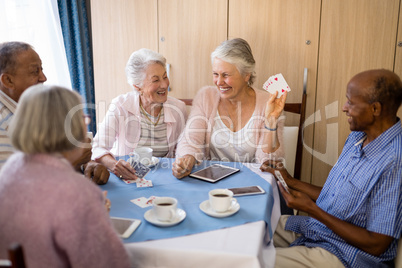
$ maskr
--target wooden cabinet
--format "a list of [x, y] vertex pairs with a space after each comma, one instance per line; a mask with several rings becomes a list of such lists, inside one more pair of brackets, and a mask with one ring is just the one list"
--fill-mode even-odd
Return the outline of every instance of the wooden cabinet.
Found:
[[197, 91], [203, 86], [213, 84], [210, 54], [219, 44], [227, 38], [227, 0], [158, 0], [159, 38], [159, 52], [165, 56], [170, 66], [169, 74], [170, 82], [170, 90], [169, 95], [179, 98], [193, 98]]
[[[323, 186], [329, 172], [339, 155], [347, 136], [350, 132], [346, 117], [342, 111], [348, 81], [357, 73], [371, 68], [384, 68], [393, 70], [402, 77], [402, 46], [397, 46], [398, 41], [402, 43], [402, 20], [397, 17], [402, 13], [401, 0], [187, 0], [91, 0], [91, 6], [96, 102], [99, 122], [103, 117], [111, 99], [132, 89], [126, 82], [124, 69], [130, 53], [143, 47], [158, 51], [165, 56], [170, 66], [170, 95], [179, 98], [193, 98], [200, 87], [212, 84], [210, 54], [218, 44], [227, 39], [241, 37], [249, 42], [255, 56], [257, 77], [254, 87], [259, 89], [270, 75], [282, 73], [292, 89], [287, 102], [300, 102], [302, 93], [304, 68], [308, 69], [306, 125], [304, 132], [304, 144], [302, 180]], [[295, 125], [298, 119], [287, 114], [287, 124]], [[398, 114], [402, 118], [402, 108]]]
[[170, 95], [179, 98], [192, 98], [200, 87], [212, 84], [212, 73], [210, 55], [217, 45], [227, 38], [227, 0], [110, 0], [97, 0], [91, 2], [91, 12], [95, 85], [95, 94], [97, 109], [97, 118], [98, 124], [102, 120], [112, 99], [117, 96], [134, 89], [127, 83], [125, 72], [125, 65], [132, 52], [141, 48], [148, 48], [159, 52], [164, 55], [170, 67]]
[[[395, 43], [396, 51], [394, 67], [394, 71], [402, 78], [402, 19], [400, 16], [399, 20], [399, 24], [398, 29], [397, 39]], [[402, 121], [402, 107], [400, 107], [398, 112], [398, 116]], [[402, 4], [401, 2], [399, 14], [402, 14]]]
[[[314, 113], [314, 108], [316, 93], [316, 84], [320, 17], [320, 0], [308, 0], [304, 1], [294, 0], [273, 0], [269, 1], [253, 0], [229, 0], [229, 17], [228, 34], [229, 38], [241, 37], [250, 43], [256, 63], [256, 71], [257, 77], [254, 87], [261, 89], [264, 82], [272, 75], [282, 73], [292, 90], [288, 96], [287, 102], [301, 102], [303, 88], [304, 68], [308, 69], [307, 90], [307, 115]], [[302, 178], [310, 179], [311, 171], [311, 154], [305, 150], [303, 156]], [[311, 148], [313, 140], [313, 126], [305, 128], [304, 141]], [[299, 118], [290, 114], [286, 114], [286, 125], [298, 125]]]
[[312, 176], [311, 183], [320, 185], [324, 184], [330, 170], [335, 163], [343, 147], [345, 141], [350, 132], [346, 117], [342, 111], [342, 107], [346, 100], [346, 86], [348, 82], [355, 74], [368, 69], [383, 68], [393, 70], [395, 57], [395, 47], [398, 22], [399, 0], [339, 0], [335, 1], [323, 0], [322, 5], [320, 37], [316, 103], [315, 111], [320, 111], [320, 120], [316, 119], [314, 137]]
[[93, 48], [94, 73], [95, 85], [95, 96], [97, 111], [97, 123], [99, 124], [103, 119], [110, 103], [114, 97], [132, 90], [132, 88], [127, 82], [125, 71], [125, 67], [128, 59], [132, 52], [143, 47], [158, 51], [157, 0], [97, 0], [91, 2], [91, 16]]

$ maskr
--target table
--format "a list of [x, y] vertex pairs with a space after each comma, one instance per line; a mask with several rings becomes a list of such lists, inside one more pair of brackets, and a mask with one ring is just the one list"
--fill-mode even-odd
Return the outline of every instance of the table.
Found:
[[[175, 228], [186, 228], [186, 219], [190, 222], [195, 213], [203, 213], [198, 209], [186, 207], [187, 204], [182, 204], [182, 208], [186, 210], [187, 218], [180, 224], [168, 229], [151, 226], [142, 215], [146, 210], [139, 209], [126, 198], [121, 197], [129, 192], [134, 197], [147, 196], [142, 188], [138, 189], [133, 185], [121, 186], [125, 184], [112, 174], [108, 184], [100, 187], [107, 191], [112, 204], [111, 216], [127, 217], [128, 211], [143, 221], [138, 229], [129, 239], [124, 241], [130, 256], [132, 267], [273, 267], [275, 255], [275, 250], [272, 244], [266, 245], [263, 238], [269, 234], [269, 228], [275, 230], [280, 214], [278, 190], [275, 180], [271, 174], [259, 171], [259, 164], [242, 163], [244, 170], [249, 169], [264, 179], [261, 184], [268, 182], [269, 186], [268, 193], [273, 196], [271, 219], [267, 227], [266, 221], [260, 220], [217, 230], [204, 231], [200, 233], [176, 237], [139, 242], [133, 242], [134, 237], [140, 236], [150, 228], [157, 228], [163, 233], [175, 232]], [[170, 177], [165, 179], [170, 186], [169, 179], [180, 185], [195, 183], [201, 187], [205, 188], [205, 199], [208, 199], [207, 194], [210, 189], [220, 188], [224, 185], [230, 184], [230, 177], [214, 184], [190, 178], [178, 180], [172, 176], [170, 171]], [[162, 188], [158, 185], [162, 184], [158, 175], [163, 170], [166, 177], [166, 172], [171, 166], [172, 160], [161, 159], [161, 163], [153, 169], [146, 179], [155, 178], [154, 189], [146, 189], [151, 192]], [[241, 207], [238, 217], [242, 209], [247, 213], [247, 199], [251, 197], [237, 197]], [[209, 225], [208, 222], [218, 220], [205, 215], [201, 225]], [[183, 202], [179, 197], [179, 204]], [[246, 182], [245, 186], [252, 184]]]

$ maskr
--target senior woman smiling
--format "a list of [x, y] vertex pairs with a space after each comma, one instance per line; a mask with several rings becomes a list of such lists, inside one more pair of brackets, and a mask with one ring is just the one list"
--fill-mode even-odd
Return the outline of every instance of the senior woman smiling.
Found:
[[177, 158], [172, 168], [173, 173], [178, 179], [188, 175], [195, 164], [203, 159], [238, 162], [262, 162], [269, 159], [277, 159], [284, 156], [284, 152], [282, 144], [282, 136], [284, 124], [284, 116], [281, 117], [287, 94], [283, 94], [280, 98], [276, 98], [277, 94], [272, 95], [262, 90], [257, 90], [251, 87], [255, 78], [255, 62], [249, 44], [243, 39], [238, 38], [225, 41], [215, 49], [211, 56], [214, 86], [202, 87], [194, 99], [192, 108], [183, 137], [178, 145], [177, 152]]
[[81, 98], [75, 91], [55, 86], [45, 86], [40, 84], [28, 88], [22, 95], [10, 126], [11, 143], [18, 151], [9, 158], [1, 170], [0, 179], [0, 258], [4, 258], [8, 245], [17, 241], [23, 245], [26, 260], [29, 267], [129, 267], [129, 260], [121, 240], [113, 228], [107, 209], [110, 205], [105, 208], [108, 203], [99, 187], [74, 170], [72, 163], [81, 156], [87, 133], [82, 110], [75, 110], [81, 105]]
[[148, 49], [140, 49], [131, 55], [126, 66], [126, 74], [128, 83], [134, 87], [133, 91], [119, 96], [113, 100], [103, 122], [102, 122], [94, 139], [92, 159], [101, 163], [117, 176], [126, 179], [137, 179], [130, 164], [122, 159], [116, 160], [117, 156], [129, 155], [137, 147], [152, 147], [154, 157], [174, 157], [176, 146], [179, 136], [184, 128], [187, 117], [186, 107], [183, 102], [172, 97], [168, 96], [169, 81], [165, 67], [166, 59], [160, 54]]

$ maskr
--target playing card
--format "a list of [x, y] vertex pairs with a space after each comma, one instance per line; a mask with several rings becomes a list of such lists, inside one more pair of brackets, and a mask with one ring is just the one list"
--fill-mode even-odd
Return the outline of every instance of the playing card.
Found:
[[130, 163], [135, 170], [135, 175], [139, 178], [144, 178], [145, 176], [151, 169], [143, 164], [137, 161], [129, 161], [132, 163]]
[[282, 74], [281, 73], [270, 77], [265, 83], [264, 82], [263, 89], [264, 89], [270, 93], [273, 94], [276, 92], [278, 92], [277, 98], [280, 98], [283, 94], [286, 91], [290, 92], [291, 90], [284, 78]]
[[147, 207], [150, 205], [148, 204], [147, 203], [148, 199], [145, 197], [138, 197], [140, 198], [136, 198], [131, 200], [129, 200], [133, 203], [137, 205], [142, 208]]
[[131, 184], [136, 183], [140, 181], [141, 181], [141, 179], [131, 180], [122, 178], [122, 181], [126, 183], [127, 184]]
[[150, 196], [149, 198], [143, 197], [136, 198], [131, 200], [130, 201], [136, 205], [137, 205], [142, 208], [148, 207], [153, 205], [153, 200], [157, 197], [155, 196]]
[[138, 188], [149, 187], [153, 187], [152, 181], [150, 180], [143, 180], [141, 181], [136, 183], [136, 184]]

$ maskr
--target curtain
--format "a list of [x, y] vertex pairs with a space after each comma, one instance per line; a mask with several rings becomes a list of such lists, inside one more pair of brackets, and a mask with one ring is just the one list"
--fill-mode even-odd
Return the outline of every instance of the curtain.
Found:
[[92, 48], [86, 5], [86, 1], [80, 0], [57, 0], [63, 37], [69, 68], [72, 87], [75, 90], [83, 97], [84, 105], [84, 112], [90, 116], [91, 122], [88, 127], [95, 135], [96, 131], [96, 114], [95, 107], [94, 84], [93, 71]]

